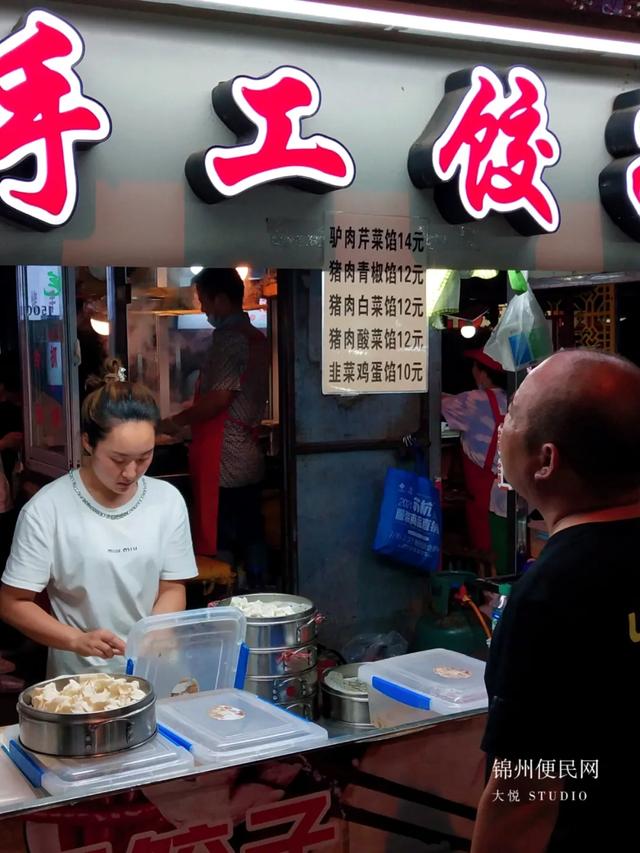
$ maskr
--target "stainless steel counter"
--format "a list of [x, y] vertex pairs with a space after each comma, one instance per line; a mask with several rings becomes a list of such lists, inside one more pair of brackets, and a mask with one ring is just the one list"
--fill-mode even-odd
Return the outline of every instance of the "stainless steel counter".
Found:
[[[77, 793], [53, 796], [40, 789], [33, 788], [12, 762], [6, 750], [7, 739], [5, 726], [0, 733], [0, 818], [24, 814], [45, 809], [58, 805], [79, 802], [101, 794], [113, 794], [130, 789], [106, 784], [99, 788], [93, 788], [84, 796]], [[357, 727], [330, 720], [319, 720], [320, 724], [328, 730], [329, 738], [326, 745], [306, 751], [326, 750], [343, 744], [389, 740], [403, 737], [419, 731], [435, 727], [446, 721], [470, 718], [482, 715], [485, 711], [472, 711], [460, 714], [439, 716], [416, 723], [412, 723], [387, 729]], [[137, 787], [183, 778], [198, 777], [221, 770], [219, 766], [199, 766], [188, 772], [167, 773], [161, 774], [153, 773]], [[268, 757], [272, 759], [300, 753], [296, 750]], [[255, 763], [254, 761], [244, 761], [232, 766]]]

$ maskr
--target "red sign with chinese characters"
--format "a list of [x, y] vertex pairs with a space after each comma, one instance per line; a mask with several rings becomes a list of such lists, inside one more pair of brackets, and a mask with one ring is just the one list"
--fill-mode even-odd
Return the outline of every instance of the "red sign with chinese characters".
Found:
[[554, 195], [543, 179], [544, 170], [558, 162], [561, 153], [558, 140], [549, 129], [545, 87], [541, 78], [527, 67], [513, 67], [501, 76], [483, 65], [450, 75], [446, 80], [444, 100], [423, 133], [410, 150], [408, 164], [411, 180], [418, 188], [433, 187], [436, 204], [446, 220], [453, 223], [484, 219], [490, 212], [503, 213], [516, 229], [526, 235], [554, 232], [560, 225], [560, 211]]
[[302, 134], [302, 119], [315, 115], [320, 105], [320, 90], [315, 80], [303, 70], [284, 65], [262, 78], [241, 77], [219, 84], [212, 92], [213, 107], [217, 114], [237, 136], [237, 144], [229, 147], [217, 146], [190, 156], [185, 167], [186, 176], [194, 192], [205, 202], [214, 203], [239, 194], [253, 187], [272, 182], [286, 183], [308, 191], [321, 193], [349, 186], [355, 177], [355, 165], [347, 149], [338, 141], [320, 133], [305, 138]]
[[92, 145], [107, 139], [111, 129], [110, 119], [103, 106], [83, 94], [81, 80], [74, 68], [83, 56], [84, 44], [80, 34], [64, 20], [44, 10], [36, 10], [29, 13], [17, 30], [0, 43], [0, 213], [42, 229], [63, 225], [71, 219], [77, 200], [78, 191], [74, 147]]
[[609, 152], [614, 159], [599, 175], [599, 187], [602, 204], [613, 221], [627, 234], [636, 240], [640, 240], [640, 88], [620, 95], [614, 100], [613, 111], [605, 129], [605, 141]]

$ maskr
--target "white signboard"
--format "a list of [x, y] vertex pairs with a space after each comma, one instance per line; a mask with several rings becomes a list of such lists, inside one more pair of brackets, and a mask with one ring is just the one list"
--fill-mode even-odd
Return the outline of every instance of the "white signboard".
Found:
[[38, 266], [26, 266], [27, 284], [27, 320], [38, 320], [50, 318], [60, 318], [62, 313], [62, 267]]
[[425, 239], [422, 227], [412, 226], [410, 218], [336, 215], [327, 228], [325, 262], [323, 277], [322, 391], [329, 394], [425, 393], [428, 387], [427, 360], [428, 330], [425, 270], [424, 265]]

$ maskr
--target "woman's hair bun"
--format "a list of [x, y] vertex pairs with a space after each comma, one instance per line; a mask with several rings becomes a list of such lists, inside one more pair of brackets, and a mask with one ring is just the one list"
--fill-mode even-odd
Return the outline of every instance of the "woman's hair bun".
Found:
[[115, 422], [148, 421], [155, 426], [160, 418], [158, 407], [152, 392], [143, 385], [127, 381], [126, 374], [121, 362], [111, 356], [104, 361], [101, 377], [93, 375], [89, 376], [86, 383], [86, 389], [91, 391], [83, 402], [81, 413], [82, 432], [87, 436], [89, 444], [93, 447], [107, 435]]
[[126, 372], [124, 367], [119, 359], [112, 357], [107, 357], [103, 363], [102, 368], [101, 375], [92, 374], [87, 377], [84, 388], [88, 391], [94, 391], [112, 383], [121, 382], [126, 381]]

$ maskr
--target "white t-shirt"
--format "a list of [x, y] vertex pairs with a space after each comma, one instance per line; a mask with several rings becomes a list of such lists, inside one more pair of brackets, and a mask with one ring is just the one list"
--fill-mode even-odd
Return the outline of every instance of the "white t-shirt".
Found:
[[[24, 506], [20, 513], [10, 554], [2, 579], [3, 584], [36, 592], [47, 589], [54, 616], [63, 623], [87, 631], [101, 628], [110, 630], [125, 641], [131, 628], [138, 620], [151, 614], [161, 580], [185, 580], [197, 575], [186, 506], [181, 495], [172, 485], [160, 480], [144, 477], [138, 483], [136, 494], [130, 502], [115, 509], [108, 509], [96, 503], [84, 486], [78, 471], [72, 471], [44, 487]], [[123, 672], [126, 664], [123, 655], [107, 660], [96, 657], [81, 657], [69, 652], [50, 648], [47, 669], [49, 677], [89, 671]]]

